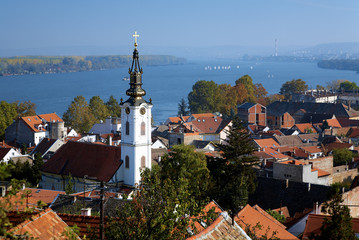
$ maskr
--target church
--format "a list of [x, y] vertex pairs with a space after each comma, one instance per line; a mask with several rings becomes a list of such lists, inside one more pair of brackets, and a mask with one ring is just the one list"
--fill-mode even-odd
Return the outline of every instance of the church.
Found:
[[151, 169], [151, 118], [152, 100], [147, 101], [143, 98], [147, 93], [142, 87], [142, 77], [143, 71], [140, 65], [137, 39], [139, 36], [136, 32], [133, 36], [135, 39], [132, 64], [129, 70], [130, 79], [129, 88], [125, 93], [129, 97], [125, 101], [121, 98], [121, 147], [88, 143], [74, 142], [70, 141], [62, 146], [53, 156], [50, 160], [45, 163], [41, 169], [42, 177], [40, 184], [41, 188], [57, 190], [64, 190], [68, 183], [71, 176], [74, 185], [73, 189], [75, 192], [84, 191], [84, 189], [99, 183], [101, 181], [118, 186], [123, 186], [134, 187], [140, 183], [141, 177], [141, 170], [145, 168]]

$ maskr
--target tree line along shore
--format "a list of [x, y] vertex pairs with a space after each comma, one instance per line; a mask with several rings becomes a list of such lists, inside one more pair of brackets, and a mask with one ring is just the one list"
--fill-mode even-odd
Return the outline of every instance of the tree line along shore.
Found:
[[[52, 73], [71, 72], [88, 71], [126, 67], [130, 66], [132, 61], [132, 56], [128, 55], [107, 55], [103, 56], [21, 56], [5, 58], [0, 58], [0, 76], [22, 75], [27, 74], [41, 74]], [[168, 55], [141, 55], [141, 64], [144, 66], [171, 65], [186, 64], [186, 59]]]

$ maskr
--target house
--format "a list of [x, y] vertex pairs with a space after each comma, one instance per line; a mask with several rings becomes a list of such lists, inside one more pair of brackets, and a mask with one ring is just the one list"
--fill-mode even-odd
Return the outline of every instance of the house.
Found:
[[63, 141], [59, 139], [55, 139], [43, 138], [42, 140], [35, 148], [31, 153], [32, 154], [37, 154], [37, 153], [41, 154], [42, 157], [47, 160], [51, 158], [54, 154], [64, 143]]
[[41, 168], [42, 176], [40, 183], [40, 188], [56, 190], [64, 190], [69, 181], [69, 176], [71, 173], [74, 184], [74, 192], [83, 191], [84, 187], [88, 188], [92, 185], [99, 185], [100, 181], [116, 183], [123, 181], [123, 169], [120, 169], [123, 162], [121, 158], [121, 148], [107, 145], [102, 145], [87, 143], [69, 141], [60, 148]]
[[221, 143], [227, 138], [227, 132], [232, 121], [225, 120], [218, 116], [211, 113], [210, 114], [206, 113], [207, 114], [193, 114], [188, 118], [187, 122], [182, 123], [173, 129], [171, 127], [169, 130], [169, 147], [179, 144], [190, 145], [195, 140], [199, 140], [216, 142]]
[[[244, 208], [237, 213], [235, 217], [235, 222], [243, 228], [248, 228], [253, 229], [254, 234], [259, 238], [263, 236], [267, 236], [268, 238], [275, 237], [281, 239], [289, 239], [287, 240], [294, 239], [292, 240], [299, 239], [287, 231], [285, 226], [278, 221], [257, 205], [251, 207], [248, 203]], [[259, 224], [262, 227], [255, 227]]]
[[300, 134], [317, 133], [316, 129], [314, 128], [312, 124], [308, 123], [298, 123], [294, 125], [291, 129], [293, 129], [299, 131]]
[[280, 147], [280, 144], [272, 138], [269, 138], [265, 139], [253, 139], [254, 143], [255, 143], [255, 147], [258, 148], [258, 151], [264, 151], [264, 149], [269, 148], [275, 148]]
[[290, 128], [295, 124], [295, 120], [294, 119], [288, 112], [280, 113], [272, 111], [273, 112], [267, 112], [267, 126], [272, 129], [279, 129], [286, 128]]
[[305, 146], [307, 147], [302, 147], [300, 148], [306, 152], [304, 153], [308, 153], [309, 155], [309, 159], [315, 159], [323, 156], [323, 152], [321, 148], [317, 146]]
[[202, 151], [211, 152], [216, 150], [216, 147], [214, 143], [210, 141], [202, 141], [194, 140], [191, 145], [195, 146], [196, 149], [200, 151]]
[[39, 144], [43, 138], [48, 138], [64, 140], [67, 135], [67, 129], [64, 125], [64, 121], [55, 113], [51, 113], [49, 114], [44, 114], [32, 116], [22, 117], [19, 118], [10, 125], [5, 131], [5, 141], [10, 142], [15, 141], [19, 146], [24, 144], [29, 147]]
[[[19, 237], [26, 239], [30, 236], [35, 239], [64, 239], [63, 233], [67, 230], [69, 226], [53, 211], [49, 208], [45, 210], [33, 215], [29, 218], [26, 217], [27, 215], [21, 217], [22, 213], [17, 213], [10, 214], [9, 218], [10, 222], [16, 222], [14, 220], [22, 219], [26, 219], [12, 228], [7, 232], [9, 232]], [[76, 239], [81, 239], [74, 233], [73, 233]]]
[[273, 164], [273, 178], [285, 180], [288, 179], [292, 181], [302, 182], [309, 183], [325, 185], [329, 185], [331, 182], [329, 178], [330, 173], [320, 169], [314, 168], [312, 164], [297, 160], [287, 160], [289, 161], [275, 162]]
[[[311, 236], [314, 235], [320, 235], [321, 233], [321, 227], [323, 224], [326, 218], [331, 218], [331, 217], [327, 215], [317, 214], [309, 214], [305, 228], [302, 238], [303, 240], [307, 240], [312, 239]], [[352, 218], [351, 223], [352, 221], [352, 228], [357, 236], [359, 233], [359, 218]]]
[[2, 162], [7, 164], [12, 158], [17, 157], [23, 156], [23, 155], [13, 148], [0, 148], [0, 163], [2, 163]]
[[107, 118], [106, 119], [104, 123], [101, 119], [100, 123], [95, 123], [89, 131], [89, 133], [100, 134], [119, 133], [121, 128], [121, 118], [109, 117]]
[[249, 124], [253, 124], [257, 125], [266, 126], [267, 125], [266, 108], [266, 107], [258, 103], [249, 103], [247, 102], [237, 106], [237, 110], [239, 119], [248, 123]]

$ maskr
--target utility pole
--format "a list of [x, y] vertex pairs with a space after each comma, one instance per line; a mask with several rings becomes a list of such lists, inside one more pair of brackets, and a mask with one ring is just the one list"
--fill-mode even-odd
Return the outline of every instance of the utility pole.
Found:
[[101, 181], [100, 190], [100, 201], [101, 199], [100, 204], [100, 239], [103, 240], [104, 240], [104, 183], [105, 182]]

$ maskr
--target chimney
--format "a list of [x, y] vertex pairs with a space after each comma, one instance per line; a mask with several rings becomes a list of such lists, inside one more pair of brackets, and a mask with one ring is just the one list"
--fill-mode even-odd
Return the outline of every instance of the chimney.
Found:
[[308, 192], [310, 192], [311, 188], [311, 183], [308, 183], [307, 187], [308, 185]]
[[289, 186], [289, 179], [286, 179], [286, 188], [290, 187]]
[[82, 208], [81, 211], [81, 215], [84, 216], [91, 216], [91, 210], [93, 209], [89, 208]]
[[112, 146], [112, 136], [110, 134], [109, 139], [109, 145]]
[[314, 214], [320, 214], [319, 207], [319, 206], [318, 202], [315, 202], [313, 209], [314, 210]]
[[4, 197], [6, 194], [6, 187], [4, 186], [0, 186], [0, 197]]

